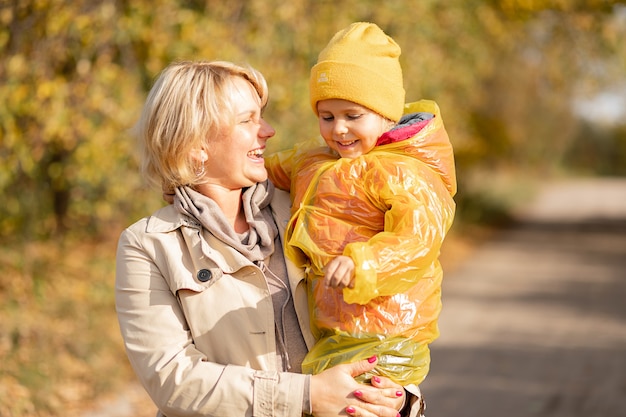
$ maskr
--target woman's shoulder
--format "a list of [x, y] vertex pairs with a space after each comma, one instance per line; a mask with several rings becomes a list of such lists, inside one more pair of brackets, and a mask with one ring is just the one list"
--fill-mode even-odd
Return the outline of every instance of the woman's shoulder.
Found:
[[150, 215], [142, 218], [138, 220], [126, 228], [128, 230], [136, 234], [152, 234], [167, 233], [177, 229], [183, 226], [200, 227], [196, 221], [178, 211], [172, 203], [157, 210]]

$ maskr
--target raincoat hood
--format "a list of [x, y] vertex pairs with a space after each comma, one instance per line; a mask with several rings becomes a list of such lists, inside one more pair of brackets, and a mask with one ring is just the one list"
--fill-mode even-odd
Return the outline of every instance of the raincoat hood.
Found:
[[382, 135], [379, 139], [375, 150], [410, 155], [423, 162], [440, 175], [452, 197], [456, 194], [457, 188], [453, 150], [447, 134], [443, 128], [443, 123], [439, 107], [433, 100], [421, 100], [413, 103], [406, 104], [404, 115], [396, 127]]

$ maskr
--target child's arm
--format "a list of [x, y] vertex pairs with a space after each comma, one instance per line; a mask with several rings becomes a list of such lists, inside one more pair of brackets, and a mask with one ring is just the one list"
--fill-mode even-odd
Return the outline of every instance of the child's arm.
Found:
[[344, 299], [349, 303], [365, 304], [375, 297], [403, 292], [415, 285], [417, 281], [426, 276], [433, 276], [439, 265], [438, 258], [442, 242], [452, 223], [455, 210], [455, 203], [441, 178], [432, 170], [423, 164], [407, 160], [395, 163], [386, 170], [381, 170], [368, 176], [363, 182], [371, 187], [368, 191], [382, 206], [387, 208], [385, 215], [384, 230], [365, 242], [356, 242], [346, 245], [343, 255], [351, 257], [355, 264], [354, 289], [344, 288]]
[[300, 159], [310, 150], [324, 145], [319, 137], [296, 144], [293, 148], [287, 150], [276, 152], [265, 157], [265, 166], [268, 172], [268, 176], [270, 180], [277, 187], [286, 191], [291, 191], [291, 186], [292, 176], [300, 162]]
[[291, 183], [291, 176], [293, 159], [295, 152], [295, 148], [293, 148], [288, 150], [277, 152], [265, 157], [265, 166], [267, 170], [270, 181], [277, 187], [286, 191], [290, 191]]

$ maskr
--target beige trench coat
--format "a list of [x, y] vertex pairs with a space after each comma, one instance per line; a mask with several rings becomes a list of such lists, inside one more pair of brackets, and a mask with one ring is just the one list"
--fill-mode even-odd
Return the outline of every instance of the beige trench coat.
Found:
[[[271, 297], [262, 271], [238, 253], [207, 233], [193, 220], [179, 213], [171, 204], [124, 230], [120, 238], [117, 253], [116, 284], [116, 307], [122, 335], [130, 362], [141, 382], [163, 415], [170, 417], [185, 416], [260, 416], [301, 417], [306, 375], [277, 372], [274, 317]], [[287, 261], [288, 273], [298, 319], [309, 348], [313, 342], [309, 328], [308, 309], [302, 270]], [[289, 194], [276, 189], [272, 210], [282, 235], [289, 216]]]

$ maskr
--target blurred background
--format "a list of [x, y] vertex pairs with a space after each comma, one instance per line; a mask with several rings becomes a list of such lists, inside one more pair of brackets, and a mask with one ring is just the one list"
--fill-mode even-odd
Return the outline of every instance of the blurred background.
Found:
[[626, 5], [616, 1], [588, 0], [385, 0], [280, 0], [0, 0], [0, 289], [0, 417], [73, 415], [97, 399], [115, 392], [134, 379], [126, 361], [116, 322], [113, 295], [115, 245], [121, 229], [162, 205], [160, 190], [149, 189], [139, 173], [135, 145], [127, 132], [137, 118], [154, 77], [171, 61], [187, 59], [220, 59], [251, 64], [267, 77], [271, 97], [265, 116], [278, 132], [269, 145], [276, 150], [317, 134], [317, 123], [308, 104], [308, 76], [318, 54], [335, 32], [355, 21], [375, 22], [401, 45], [407, 102], [425, 98], [437, 101], [455, 150], [459, 186], [457, 218], [443, 260], [451, 265], [488, 231], [507, 224], [516, 208], [532, 199], [538, 184], [565, 178], [626, 177]]

